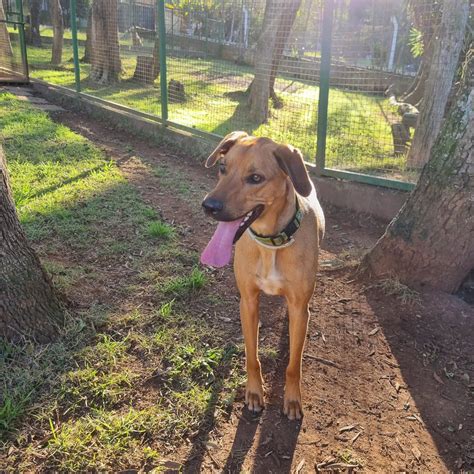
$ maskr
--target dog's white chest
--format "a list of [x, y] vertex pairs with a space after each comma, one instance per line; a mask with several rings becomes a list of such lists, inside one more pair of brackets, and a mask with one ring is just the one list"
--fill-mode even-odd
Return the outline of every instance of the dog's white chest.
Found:
[[263, 292], [269, 295], [281, 295], [283, 290], [284, 282], [283, 275], [278, 270], [276, 263], [276, 251], [270, 251], [269, 258], [263, 258], [257, 270], [257, 285]]

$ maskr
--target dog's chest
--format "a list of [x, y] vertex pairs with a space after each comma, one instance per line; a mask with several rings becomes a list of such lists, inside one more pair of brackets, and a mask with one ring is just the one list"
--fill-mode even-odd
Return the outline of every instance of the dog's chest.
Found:
[[265, 293], [269, 295], [283, 295], [284, 280], [283, 276], [278, 269], [276, 259], [276, 251], [271, 251], [271, 253], [261, 260], [257, 268], [256, 277], [258, 287]]

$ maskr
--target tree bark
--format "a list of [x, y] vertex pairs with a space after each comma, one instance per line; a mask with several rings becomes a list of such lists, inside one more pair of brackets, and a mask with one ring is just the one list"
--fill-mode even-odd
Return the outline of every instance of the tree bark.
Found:
[[92, 51], [92, 8], [89, 8], [88, 14], [87, 17], [86, 40], [85, 44], [84, 55], [82, 59], [82, 62], [87, 63], [91, 63]]
[[397, 216], [389, 225], [385, 233], [366, 257], [362, 264], [377, 276], [389, 278], [393, 277], [410, 286], [426, 286], [452, 293], [456, 291], [470, 271], [474, 268], [474, 95], [472, 80], [474, 57], [467, 66], [466, 77], [470, 78], [462, 87], [453, 106], [450, 110], [438, 138], [433, 147], [430, 160], [423, 170], [417, 186]]
[[0, 66], [13, 71], [13, 52], [9, 35], [6, 23], [2, 22], [7, 19], [6, 17], [2, 0], [0, 0]]
[[282, 0], [267, 0], [261, 34], [257, 44], [256, 57], [255, 76], [249, 88], [249, 96], [250, 118], [257, 123], [263, 123], [267, 121], [269, 115], [268, 102], [271, 96], [276, 102], [276, 106], [281, 105], [278, 100], [274, 91], [274, 85], [277, 72], [285, 46], [292, 28], [301, 0], [292, 0], [288, 2], [282, 2]]
[[158, 76], [160, 72], [159, 38], [155, 38], [155, 41], [152, 56], [148, 56], [138, 55], [135, 69], [133, 79], [138, 82], [149, 85], [153, 85]]
[[60, 0], [50, 0], [50, 4], [51, 16], [53, 28], [53, 35], [52, 56], [51, 63], [54, 65], [60, 65], [62, 61], [63, 39], [64, 33], [64, 29], [63, 14], [61, 5]]
[[440, 24], [437, 34], [437, 38], [433, 38], [433, 52], [430, 58], [429, 66], [423, 98], [423, 102], [409, 153], [407, 159], [408, 166], [412, 168], [420, 168], [428, 161], [433, 144], [439, 132], [445, 112], [447, 102], [453, 83], [463, 44], [469, 11], [469, 0], [463, 0], [461, 6], [459, 0], [445, 0]]
[[49, 278], [43, 268], [37, 256], [29, 244], [19, 222], [11, 195], [6, 165], [3, 150], [0, 145], [0, 336], [9, 340], [17, 340], [23, 337], [32, 338], [40, 342], [46, 342], [50, 340], [56, 335], [58, 327], [63, 321], [63, 314], [59, 300], [54, 291]]
[[94, 0], [92, 6], [92, 53], [90, 79], [94, 82], [105, 85], [115, 83], [120, 80], [121, 66], [118, 32], [118, 9], [117, 0]]
[[27, 36], [27, 42], [35, 46], [40, 47], [42, 44], [40, 33], [40, 16], [41, 0], [30, 0], [30, 24], [29, 33]]

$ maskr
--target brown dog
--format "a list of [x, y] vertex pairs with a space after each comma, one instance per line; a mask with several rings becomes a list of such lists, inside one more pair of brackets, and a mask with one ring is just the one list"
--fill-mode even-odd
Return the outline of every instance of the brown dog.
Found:
[[236, 243], [234, 269], [241, 300], [240, 305], [241, 321], [246, 351], [247, 382], [245, 399], [250, 411], [258, 412], [263, 408], [264, 402], [263, 382], [258, 354], [259, 292], [263, 291], [271, 295], [282, 295], [287, 299], [289, 318], [290, 355], [286, 375], [284, 410], [289, 419], [300, 419], [302, 415], [301, 390], [301, 375], [302, 353], [306, 337], [309, 314], [308, 304], [314, 290], [318, 263], [319, 244], [324, 232], [324, 216], [313, 185], [306, 170], [301, 152], [290, 146], [277, 144], [270, 139], [252, 137], [243, 132], [234, 132], [225, 137], [206, 161], [206, 167], [210, 167], [219, 162], [219, 181], [214, 190], [206, 196], [202, 204], [206, 212], [219, 222], [217, 230], [201, 257], [201, 262], [214, 266], [223, 266], [231, 260], [232, 243]]

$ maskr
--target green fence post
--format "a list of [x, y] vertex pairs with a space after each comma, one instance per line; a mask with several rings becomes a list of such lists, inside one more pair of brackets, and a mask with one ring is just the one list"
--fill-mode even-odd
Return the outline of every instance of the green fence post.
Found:
[[70, 0], [71, 29], [72, 37], [73, 56], [74, 66], [75, 82], [76, 90], [78, 93], [81, 91], [80, 76], [80, 69], [78, 48], [77, 29], [77, 24], [76, 20], [77, 16], [77, 4], [76, 0]]
[[329, 87], [331, 59], [331, 51], [332, 29], [334, 5], [334, 0], [325, 0], [323, 4], [322, 29], [321, 36], [321, 49], [320, 72], [320, 83], [318, 109], [317, 140], [316, 166], [319, 173], [325, 168], [328, 113]]
[[16, 0], [16, 6], [18, 18], [19, 24], [20, 22], [19, 29], [19, 35], [20, 45], [22, 57], [23, 67], [27, 82], [29, 80], [29, 70], [27, 56], [27, 50], [26, 45], [25, 32], [24, 28], [25, 28], [23, 11], [23, 7], [22, 0]]
[[166, 61], [166, 35], [165, 12], [165, 4], [164, 0], [157, 0], [156, 16], [155, 21], [157, 23], [159, 39], [160, 69], [160, 79], [161, 101], [161, 118], [165, 126], [168, 119], [168, 97]]

